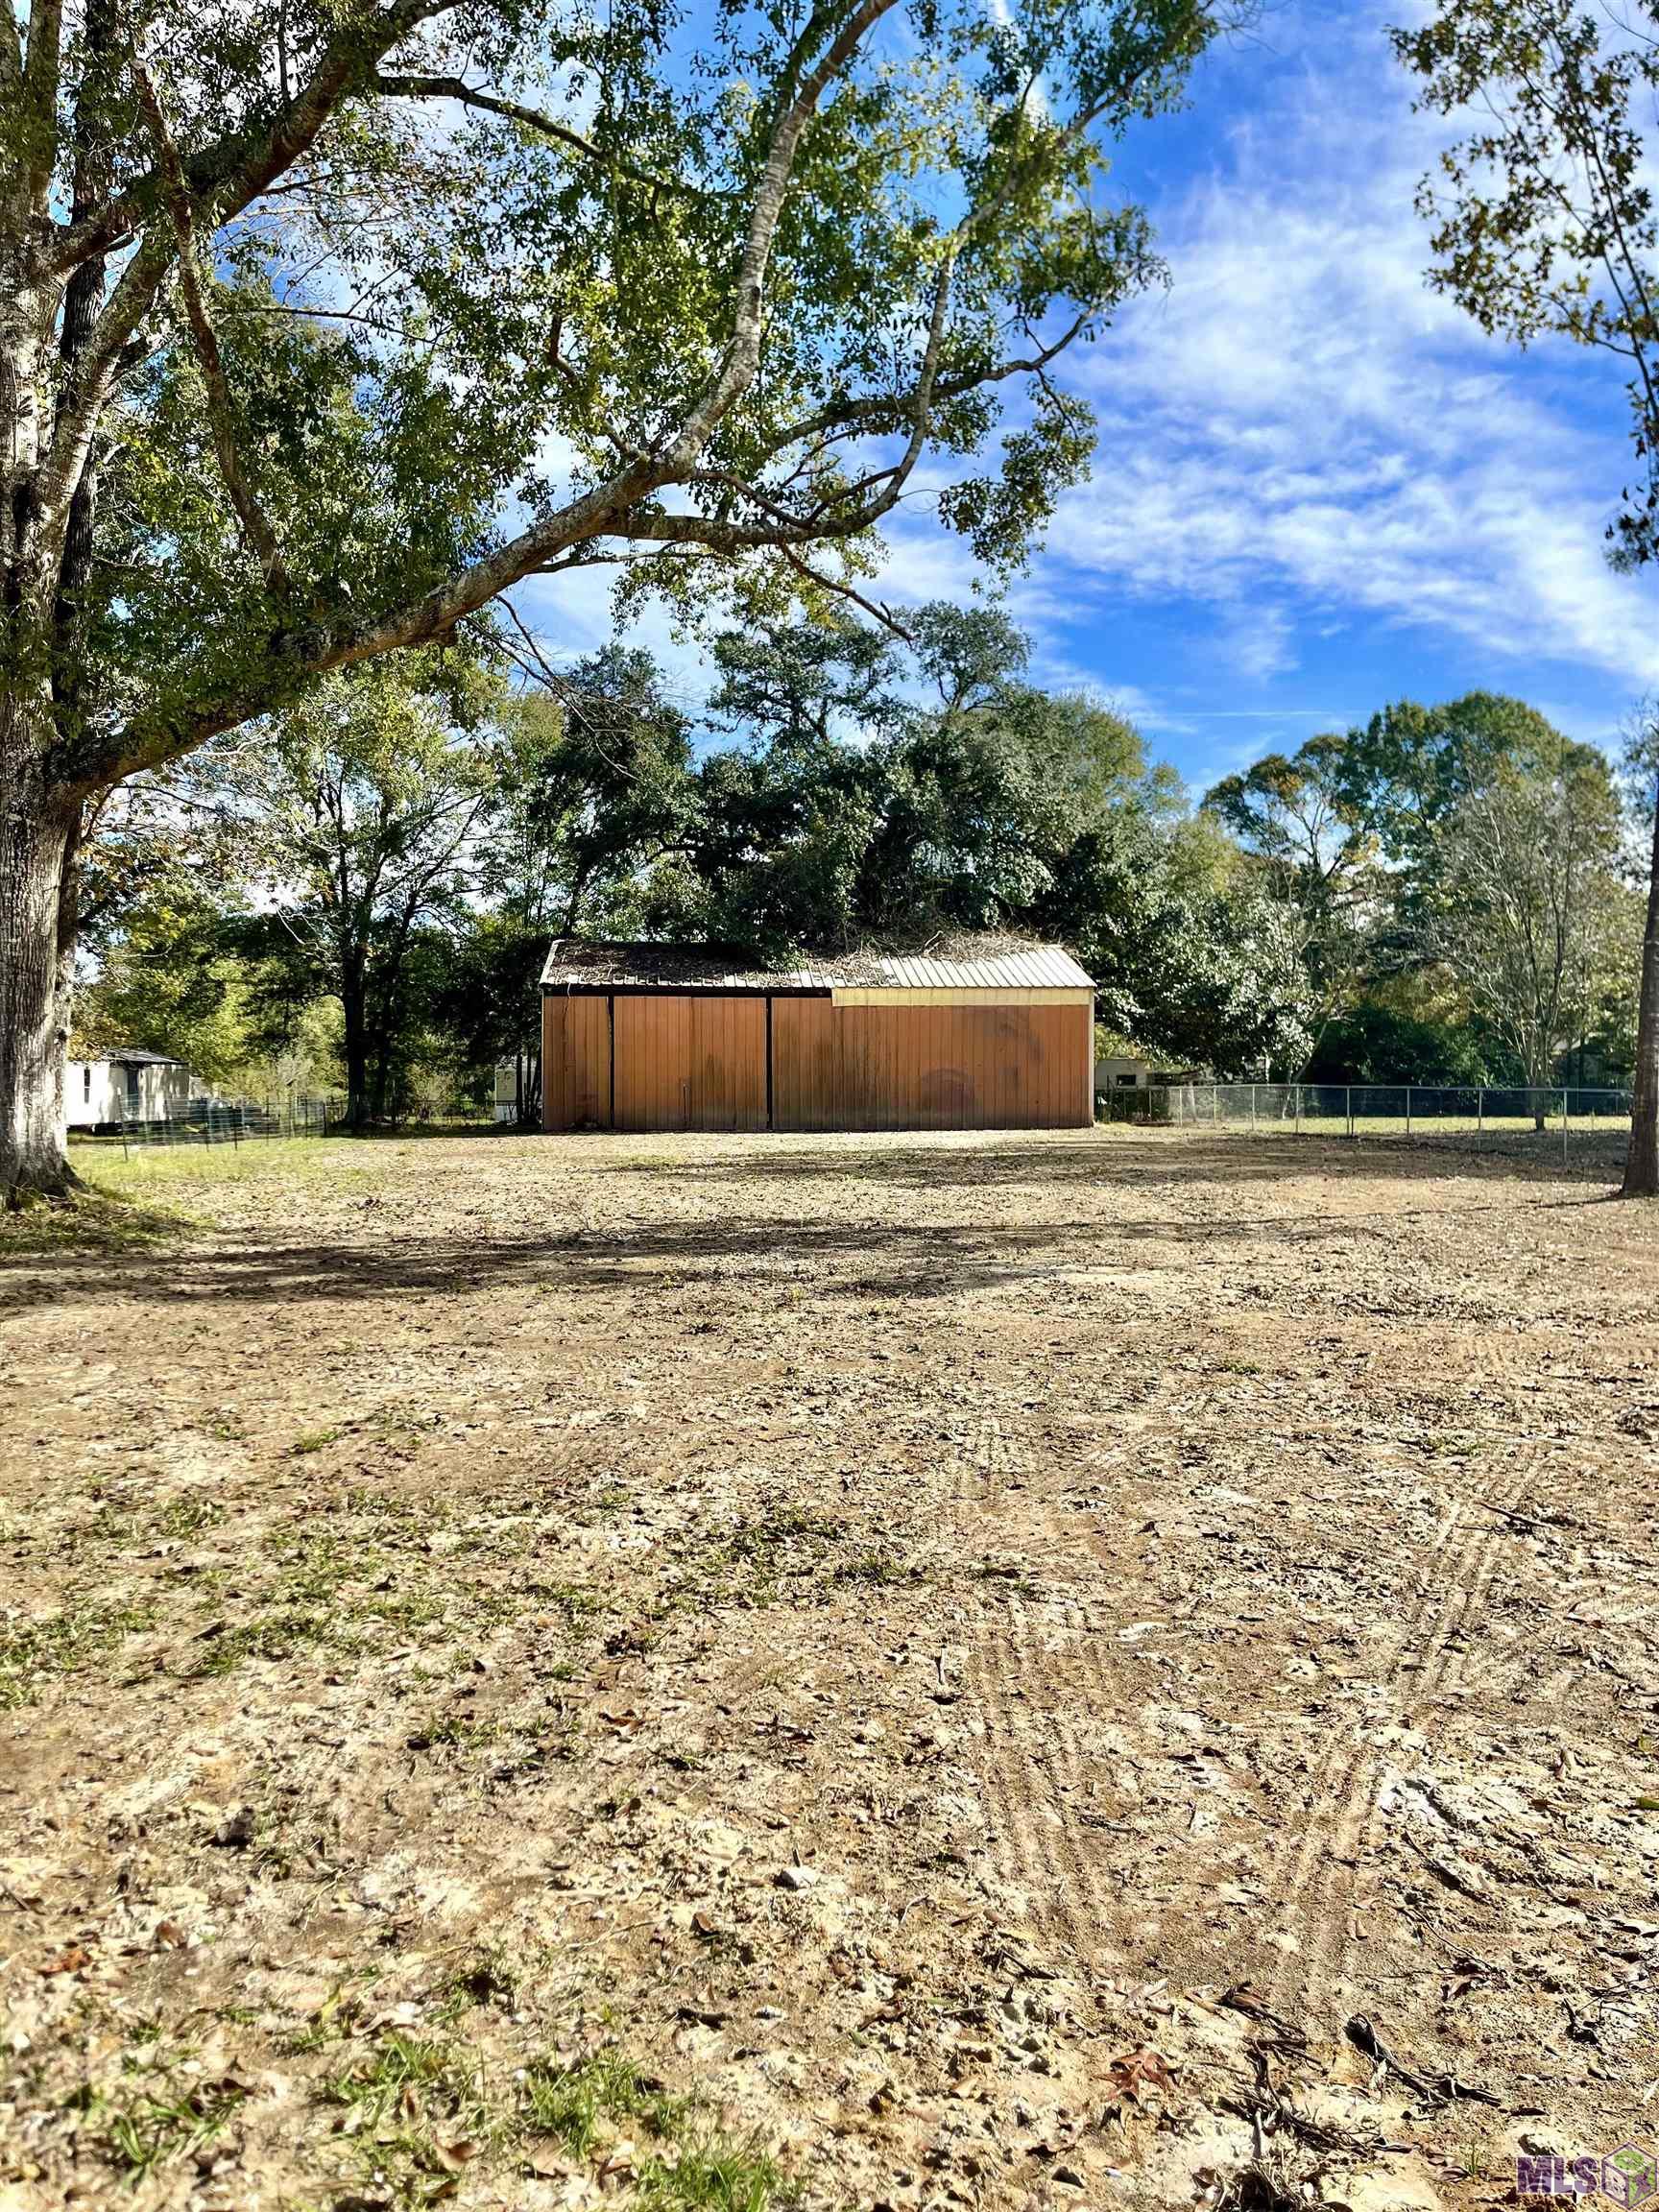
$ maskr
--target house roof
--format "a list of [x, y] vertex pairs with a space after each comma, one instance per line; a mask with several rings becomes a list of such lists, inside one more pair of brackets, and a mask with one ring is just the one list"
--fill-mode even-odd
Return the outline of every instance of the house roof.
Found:
[[110, 1048], [97, 1055], [87, 1064], [94, 1065], [136, 1066], [141, 1065], [179, 1066], [184, 1065], [173, 1056], [144, 1048], [120, 1046]]
[[805, 953], [798, 967], [772, 970], [757, 966], [752, 956], [731, 947], [709, 944], [668, 944], [565, 939], [553, 942], [541, 979], [544, 991], [633, 991], [822, 994], [844, 989], [989, 990], [1090, 990], [1093, 979], [1062, 947], [1008, 937], [968, 935], [936, 939], [919, 950], [902, 952], [865, 949], [847, 953]]

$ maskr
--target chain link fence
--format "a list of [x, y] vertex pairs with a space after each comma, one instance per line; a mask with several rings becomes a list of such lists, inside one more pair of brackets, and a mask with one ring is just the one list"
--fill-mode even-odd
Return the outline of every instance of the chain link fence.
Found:
[[120, 1143], [125, 1153], [140, 1147], [211, 1146], [322, 1137], [342, 1125], [344, 1100], [331, 1096], [280, 1094], [260, 1098], [247, 1097], [192, 1101], [183, 1115], [163, 1118], [124, 1118], [108, 1130], [102, 1142]]
[[1101, 1120], [1171, 1125], [1244, 1134], [1409, 1140], [1435, 1138], [1517, 1142], [1553, 1136], [1568, 1147], [1575, 1138], [1607, 1140], [1629, 1134], [1631, 1097], [1626, 1091], [1559, 1086], [1529, 1088], [1338, 1084], [1191, 1082], [1124, 1088], [1100, 1094], [1097, 1106]]
[[[122, 1144], [124, 1148], [236, 1145], [348, 1133], [347, 1100], [343, 1095], [284, 1094], [193, 1101], [184, 1114], [165, 1118], [129, 1118], [101, 1127], [97, 1135], [75, 1131], [78, 1141]], [[459, 1094], [425, 1101], [373, 1125], [371, 1133], [390, 1136], [492, 1129], [496, 1125], [490, 1106]]]

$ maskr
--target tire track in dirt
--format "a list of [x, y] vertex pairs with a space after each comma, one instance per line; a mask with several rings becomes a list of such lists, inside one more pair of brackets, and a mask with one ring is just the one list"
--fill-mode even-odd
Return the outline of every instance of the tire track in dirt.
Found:
[[[1377, 1758], [1362, 1737], [1358, 1743], [1339, 1739], [1331, 1745], [1308, 1786], [1308, 1799], [1300, 1824], [1280, 1818], [1277, 1824], [1277, 1841], [1265, 1873], [1266, 1908], [1282, 1917], [1300, 1912], [1310, 1885], [1320, 1884], [1311, 1926], [1318, 1928], [1330, 1910], [1329, 1889], [1333, 1862], [1357, 1848], [1366, 1796], [1375, 1794], [1371, 1772]], [[1378, 1687], [1390, 1686], [1399, 1675], [1415, 1632], [1431, 1638], [1433, 1619], [1444, 1610], [1444, 1598], [1425, 1579], [1410, 1610], [1378, 1648], [1382, 1663]], [[1465, 1502], [1455, 1496], [1449, 1502], [1431, 1547], [1434, 1555], [1442, 1558], [1459, 1543]], [[1276, 2008], [1295, 1995], [1298, 1954], [1283, 1946], [1268, 1988]]]
[[[996, 1863], [1004, 1881], [1024, 1899], [1033, 1934], [1060, 1960], [1085, 1973], [1100, 1961], [1108, 1921], [1098, 1871], [1082, 1840], [1074, 1804], [1087, 1794], [1087, 1777], [1073, 1724], [1064, 1709], [1073, 1670], [1060, 1647], [1035, 1628], [1025, 1592], [1010, 1577], [967, 1656], [966, 1679], [984, 1730], [979, 1770], [994, 1822]], [[1078, 1536], [1037, 1492], [1040, 1457], [1036, 1442], [999, 1417], [988, 1417], [957, 1461], [951, 1506], [960, 1530], [976, 1529], [980, 1540], [1010, 1477], [1021, 1486], [1022, 1517], [1045, 1560], [1064, 1557]], [[1088, 1608], [1062, 1598], [1063, 1624], [1070, 1635], [1089, 1626]], [[1069, 1466], [1075, 1455], [1050, 1435], [1043, 1447], [1046, 1458]]]
[[1006, 1688], [1006, 1656], [981, 1647], [969, 1659], [968, 1677], [985, 1729], [980, 1772], [995, 1822], [995, 1858], [1002, 1878], [1024, 1901], [1028, 1920], [1041, 1944], [1060, 1961], [1085, 1968], [1096, 1960], [1098, 1915], [1094, 1886], [1072, 1835], [1051, 1756], [1034, 1737], [1048, 1719], [1034, 1721]]
[[[1527, 1651], [1477, 1652], [1479, 1627], [1513, 1528], [1503, 1512], [1520, 1509], [1536, 1478], [1537, 1448], [1519, 1448], [1478, 1487], [1451, 1490], [1433, 1528], [1415, 1547], [1420, 1566], [1411, 1594], [1369, 1650], [1375, 1667], [1364, 1704], [1339, 1720], [1307, 1783], [1300, 1815], [1282, 1815], [1263, 1885], [1267, 1926], [1299, 1939], [1279, 1949], [1269, 1978], [1268, 2000], [1286, 2016], [1327, 2014], [1349, 1978], [1376, 1889], [1376, 1869], [1367, 1864], [1387, 1765], [1386, 1739], [1430, 1719], [1430, 1708], [1475, 1694], [1474, 1673], [1513, 1683], [1529, 1670]], [[967, 1675], [985, 1725], [983, 1781], [996, 1827], [998, 1867], [1026, 1898], [1035, 1932], [1088, 1968], [1121, 1963], [1113, 1923], [1117, 1879], [1079, 1818], [1091, 1790], [1090, 1764], [1071, 1716], [1122, 1710], [1123, 1698], [1083, 1592], [1072, 1585], [1055, 1596], [1076, 1652], [1040, 1631], [1024, 1595], [1013, 1588], [973, 1651]], [[1093, 1524], [1042, 1496], [1035, 1454], [1005, 1421], [988, 1420], [957, 1466], [954, 1503], [963, 1527], [995, 1516], [1006, 1478], [1018, 1479], [1027, 1547], [1033, 1555], [1100, 1576], [1115, 1569], [1092, 1539]]]
[[[1266, 1906], [1286, 1933], [1298, 1933], [1298, 1947], [1282, 1946], [1269, 1984], [1269, 2000], [1277, 2010], [1315, 2017], [1331, 2010], [1351, 1972], [1375, 1883], [1366, 1862], [1378, 1814], [1385, 1762], [1372, 1721], [1358, 1741], [1338, 1739], [1313, 1779], [1294, 1852], [1282, 1843], [1268, 1877]], [[1451, 1498], [1431, 1549], [1431, 1564], [1417, 1598], [1382, 1649], [1383, 1662], [1373, 1686], [1387, 1701], [1381, 1724], [1394, 1731], [1411, 1728], [1429, 1704], [1457, 1694], [1456, 1665], [1479, 1618], [1503, 1553], [1503, 1521], [1495, 1508], [1513, 1508], [1528, 1491], [1535, 1455], [1526, 1452], [1476, 1496]]]

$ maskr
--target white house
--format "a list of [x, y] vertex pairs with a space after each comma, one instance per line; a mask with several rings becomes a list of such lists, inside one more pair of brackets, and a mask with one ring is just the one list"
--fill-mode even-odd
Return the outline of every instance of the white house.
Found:
[[493, 1118], [498, 1123], [512, 1122], [522, 1118], [521, 1107], [535, 1100], [539, 1079], [539, 1055], [525, 1054], [515, 1057], [503, 1057], [496, 1062], [494, 1073]]
[[1095, 1060], [1094, 1086], [1096, 1094], [1126, 1088], [1146, 1088], [1152, 1081], [1152, 1067], [1146, 1060], [1125, 1056], [1099, 1058]]
[[180, 1062], [160, 1053], [124, 1046], [96, 1061], [67, 1061], [65, 1075], [66, 1118], [70, 1129], [96, 1129], [126, 1121], [156, 1121], [184, 1118], [194, 1101], [205, 1101], [212, 1095], [208, 1084]]

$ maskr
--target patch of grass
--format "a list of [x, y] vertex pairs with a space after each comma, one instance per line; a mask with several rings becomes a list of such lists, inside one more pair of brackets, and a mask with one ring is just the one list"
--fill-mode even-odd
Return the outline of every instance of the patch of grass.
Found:
[[819, 1576], [831, 1547], [841, 1540], [841, 1527], [825, 1518], [787, 1505], [752, 1520], [738, 1522], [723, 1534], [694, 1544], [684, 1555], [689, 1574], [677, 1595], [683, 1599], [692, 1596], [708, 1603], [733, 1601], [758, 1605], [775, 1602], [781, 1583]]
[[[217, 1623], [203, 1635], [204, 1649], [189, 1672], [197, 1676], [224, 1675], [252, 1658], [290, 1658], [308, 1648], [325, 1646], [345, 1655], [364, 1649], [367, 1623], [388, 1624], [407, 1631], [445, 1618], [466, 1593], [444, 1589], [410, 1568], [407, 1587], [397, 1588], [382, 1553], [327, 1530], [287, 1527], [269, 1535], [260, 1549], [284, 1570], [254, 1613], [244, 1619]], [[375, 1588], [359, 1587], [368, 1576], [379, 1575]]]
[[283, 2038], [282, 2049], [293, 2055], [312, 2054], [341, 2042], [355, 2031], [363, 2014], [364, 1991], [350, 1985], [355, 1981], [371, 1986], [378, 1970], [371, 1966], [354, 1968], [348, 1980], [340, 1982], [308, 2021]]
[[596, 1593], [574, 1583], [532, 1580], [524, 1585], [524, 1594], [529, 1603], [554, 1611], [562, 1616], [565, 1626], [574, 1636], [588, 1628], [601, 1608], [601, 1601]]
[[767, 2212], [767, 2207], [794, 2200], [775, 2162], [754, 2143], [742, 2143], [712, 2136], [677, 2145], [678, 2156], [672, 2166], [649, 2160], [639, 2174], [637, 2201], [649, 2212], [693, 2212], [708, 2207], [710, 2212]]
[[499, 1720], [452, 1711], [436, 1717], [416, 1728], [407, 1739], [408, 1748], [419, 1750], [449, 1748], [464, 1750], [495, 1744], [502, 1739], [503, 1727]]
[[915, 1584], [926, 1579], [925, 1570], [917, 1562], [908, 1562], [890, 1551], [876, 1550], [861, 1553], [837, 1565], [830, 1578], [833, 1584], [867, 1584], [889, 1587]]
[[196, 2085], [179, 2094], [141, 2094], [112, 2111], [102, 2140], [111, 2162], [134, 2186], [149, 2177], [158, 2167], [196, 2155], [221, 2133], [246, 2097], [246, 2091], [230, 2082]]
[[150, 1612], [140, 1606], [94, 1603], [73, 1606], [42, 1619], [0, 1623], [0, 1710], [12, 1710], [30, 1703], [42, 1695], [51, 1681], [82, 1671], [115, 1648], [130, 1634], [139, 1632], [151, 1625]]
[[376, 2046], [372, 2056], [361, 2065], [329, 2076], [324, 2084], [326, 2101], [349, 2110], [365, 2126], [375, 2127], [399, 2108], [406, 2115], [416, 2104], [438, 2104], [452, 2115], [465, 2114], [483, 2123], [487, 2118], [481, 2066], [476, 2057], [451, 2042], [391, 2032]]
[[289, 1579], [298, 1587], [331, 1595], [337, 1585], [365, 1565], [363, 1553], [352, 1551], [332, 1529], [316, 1529], [301, 1524], [288, 1524], [270, 1530], [262, 1540], [261, 1551], [287, 1570]]
[[184, 1539], [220, 1524], [226, 1519], [226, 1507], [217, 1500], [198, 1495], [185, 1495], [170, 1501], [156, 1516], [153, 1526], [157, 1536], [169, 1539]]
[[30, 1257], [76, 1252], [113, 1254], [148, 1251], [198, 1224], [181, 1212], [136, 1205], [120, 1193], [87, 1184], [61, 1198], [36, 1201], [15, 1211], [0, 1210], [0, 1257]]
[[291, 1448], [293, 1455], [301, 1456], [316, 1453], [338, 1440], [341, 1432], [337, 1427], [303, 1433], [298, 1437]]
[[585, 1740], [579, 1718], [571, 1711], [561, 1709], [550, 1721], [516, 1732], [501, 1757], [489, 1768], [488, 1778], [492, 1783], [505, 1784], [542, 1772], [551, 1765], [575, 1763], [584, 1755]]
[[217, 1624], [205, 1634], [205, 1649], [188, 1672], [194, 1678], [223, 1677], [252, 1659], [286, 1659], [315, 1646], [328, 1644], [338, 1648], [349, 1648], [352, 1640], [342, 1632], [335, 1613], [327, 1607], [296, 1603], [279, 1604], [268, 1612], [232, 1624]]
[[489, 2102], [480, 2058], [452, 2041], [392, 2032], [380, 2040], [366, 2062], [328, 2077], [324, 2085], [325, 2100], [345, 2110], [344, 2131], [354, 2139], [360, 2161], [390, 2191], [393, 2204], [411, 2208], [434, 2203], [452, 2192], [456, 2176], [498, 2140], [502, 2124]]
[[383, 1181], [384, 1171], [373, 1157], [344, 1139], [259, 1140], [238, 1144], [131, 1145], [125, 1158], [118, 1144], [93, 1143], [71, 1146], [73, 1163], [90, 1187], [109, 1197], [130, 1199], [150, 1190], [197, 1193], [210, 1199], [214, 1189], [251, 1182], [275, 1181], [322, 1192], [344, 1191]]
[[652, 2148], [636, 2153], [631, 2202], [650, 2212], [762, 2212], [792, 2198], [775, 2162], [755, 2140], [735, 2140], [708, 2126], [697, 2100], [668, 2094], [613, 2047], [569, 2063], [542, 2062], [528, 2068], [522, 2083], [520, 2122], [528, 2130], [553, 2136], [572, 2158], [590, 2159], [623, 2128], [646, 2138]]

